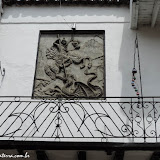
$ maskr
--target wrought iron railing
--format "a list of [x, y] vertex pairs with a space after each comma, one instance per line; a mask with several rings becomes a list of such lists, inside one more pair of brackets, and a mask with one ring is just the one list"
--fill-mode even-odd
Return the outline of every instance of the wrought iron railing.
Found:
[[75, 99], [71, 100], [61, 99], [40, 99], [32, 99], [29, 97], [0, 97], [0, 140], [32, 140], [49, 141], [69, 141], [116, 142], [160, 142], [160, 97], [147, 97], [143, 98], [129, 97], [112, 97], [104, 98], [97, 100], [90, 99], [86, 100], [81, 100]]

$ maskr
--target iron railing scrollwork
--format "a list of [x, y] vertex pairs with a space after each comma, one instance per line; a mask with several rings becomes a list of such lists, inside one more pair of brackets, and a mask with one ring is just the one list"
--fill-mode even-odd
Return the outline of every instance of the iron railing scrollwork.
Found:
[[136, 97], [106, 97], [102, 99], [96, 100], [90, 99], [86, 100], [66, 99], [32, 99], [29, 97], [0, 97], [0, 139], [3, 140], [13, 139], [28, 140], [32, 140], [69, 141], [76, 141], [121, 142], [160, 142], [160, 118], [160, 97], [140, 97], [139, 99]]

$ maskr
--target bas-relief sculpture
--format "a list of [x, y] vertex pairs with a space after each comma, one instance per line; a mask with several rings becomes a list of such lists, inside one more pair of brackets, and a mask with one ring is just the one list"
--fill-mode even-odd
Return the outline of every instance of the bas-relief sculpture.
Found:
[[33, 92], [33, 98], [46, 97], [51, 97], [55, 98], [60, 97], [66, 97], [64, 98], [71, 97], [71, 98], [78, 97], [84, 98], [87, 97], [105, 97], [104, 82], [104, 71], [105, 73], [104, 64], [104, 45], [103, 34], [84, 34], [41, 34], [39, 44], [35, 78]]

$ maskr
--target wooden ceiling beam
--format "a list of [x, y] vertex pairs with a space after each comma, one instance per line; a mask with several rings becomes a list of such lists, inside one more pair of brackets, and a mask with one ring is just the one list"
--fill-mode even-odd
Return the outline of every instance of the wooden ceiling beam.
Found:
[[120, 151], [116, 151], [114, 155], [113, 160], [123, 160], [124, 156], [124, 151], [122, 150], [118, 150]]
[[21, 149], [17, 149], [18, 154], [23, 155], [25, 155], [24, 151]]
[[158, 14], [160, 7], [160, 0], [155, 0], [155, 1], [152, 14], [151, 23], [151, 27], [154, 27], [156, 23], [158, 15]]
[[138, 25], [138, 17], [139, 5], [139, 1], [137, 0], [138, 1], [134, 0], [130, 0], [130, 28], [133, 29], [137, 29]]
[[86, 152], [84, 151], [79, 151], [78, 154], [78, 160], [86, 160]]
[[160, 158], [160, 152], [159, 151], [155, 151], [155, 153], [154, 151], [150, 159], [151, 160], [159, 160]]
[[38, 160], [49, 160], [48, 156], [46, 155], [45, 151], [36, 151], [37, 159]]

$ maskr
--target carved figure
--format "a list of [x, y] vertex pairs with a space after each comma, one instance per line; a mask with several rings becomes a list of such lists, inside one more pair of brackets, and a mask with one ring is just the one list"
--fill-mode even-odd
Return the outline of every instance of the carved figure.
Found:
[[[54, 86], [47, 83], [46, 85], [37, 85], [37, 88], [41, 88], [34, 91], [43, 93], [44, 96], [59, 97], [98, 97], [103, 96], [103, 90], [98, 84], [94, 85], [91, 83], [97, 78], [97, 74], [93, 69], [92, 65], [93, 59], [89, 56], [84, 56], [81, 51], [85, 50], [78, 40], [74, 40], [72, 39], [68, 41], [64, 38], [62, 39], [58, 37], [57, 40], [54, 41], [52, 46], [46, 50], [46, 56], [47, 62], [45, 66], [44, 67], [44, 71], [46, 75], [50, 78], [50, 83], [54, 82]], [[76, 74], [80, 74], [78, 73], [74, 73], [74, 65], [76, 69], [78, 67], [80, 72], [83, 72], [84, 77], [85, 75], [86, 82], [80, 81], [77, 79]], [[95, 41], [91, 40], [92, 44]], [[57, 84], [57, 80], [59, 80], [58, 82]]]

